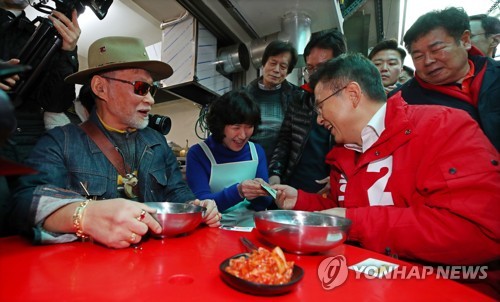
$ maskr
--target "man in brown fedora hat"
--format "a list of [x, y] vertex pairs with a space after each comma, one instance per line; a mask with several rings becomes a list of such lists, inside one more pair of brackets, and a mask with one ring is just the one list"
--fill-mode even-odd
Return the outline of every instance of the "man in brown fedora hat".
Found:
[[20, 186], [14, 196], [14, 210], [11, 218], [19, 230], [33, 234], [36, 243], [55, 243], [90, 237], [108, 247], [122, 248], [139, 242], [149, 229], [155, 233], [160, 233], [161, 227], [151, 214], [156, 211], [142, 202], [189, 202], [208, 207], [204, 219], [209, 226], [218, 226], [221, 217], [213, 200], [198, 201], [183, 180], [175, 157], [160, 133], [148, 127], [148, 115], [154, 103], [153, 97], [157, 89], [154, 82], [169, 77], [173, 69], [165, 62], [149, 60], [143, 43], [140, 39], [125, 37], [107, 37], [98, 40], [90, 46], [88, 56], [88, 69], [73, 74], [66, 78], [68, 83], [89, 84], [95, 97], [95, 106], [88, 121], [79, 126], [72, 124], [50, 130], [39, 142], [26, 162], [41, 173], [34, 175], [21, 177]]

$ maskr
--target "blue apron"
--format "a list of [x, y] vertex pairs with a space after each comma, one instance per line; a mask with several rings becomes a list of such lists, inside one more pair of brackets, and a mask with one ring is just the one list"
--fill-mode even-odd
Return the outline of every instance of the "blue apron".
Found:
[[[254, 143], [248, 141], [252, 160], [227, 163], [221, 164], [217, 164], [210, 149], [205, 142], [199, 142], [200, 145], [211, 163], [211, 171], [209, 185], [212, 193], [219, 192], [225, 188], [248, 179], [253, 179], [255, 178], [259, 161], [258, 158]], [[253, 215], [255, 211], [249, 208], [250, 202], [245, 199], [225, 211], [222, 214], [221, 224], [232, 226], [254, 226]]]

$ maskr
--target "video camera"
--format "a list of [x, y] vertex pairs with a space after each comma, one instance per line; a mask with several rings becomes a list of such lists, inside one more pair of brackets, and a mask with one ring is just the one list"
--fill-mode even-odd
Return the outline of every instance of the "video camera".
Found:
[[149, 127], [159, 132], [164, 135], [166, 135], [170, 132], [171, 126], [171, 119], [167, 116], [157, 115], [153, 115], [149, 114], [149, 120], [148, 127]]
[[[52, 23], [48, 18], [38, 17], [33, 21], [34, 24], [39, 23], [35, 31], [26, 44], [18, 56], [21, 64], [31, 67], [31, 71], [20, 75], [20, 79], [9, 95], [14, 106], [18, 107], [22, 104], [24, 96], [32, 90], [34, 86], [39, 80], [47, 64], [57, 50], [61, 48], [62, 43], [62, 39]], [[51, 0], [55, 2], [55, 8], [46, 5], [50, 0], [42, 0], [31, 5], [36, 9], [44, 13], [50, 14], [53, 9], [61, 12], [71, 20], [72, 11], [75, 9], [79, 15], [84, 12], [86, 6], [90, 7], [97, 17], [101, 20], [106, 16], [107, 12], [113, 1], [114, 0]]]
[[[101, 20], [105, 17], [109, 8], [113, 1], [114, 0], [51, 0], [55, 2], [55, 11], [56, 10], [66, 15], [70, 20], [72, 15], [72, 11], [76, 9], [78, 15], [84, 12], [86, 6], [90, 7], [96, 16]], [[32, 6], [39, 11], [45, 13], [50, 14], [54, 9], [46, 4], [50, 0], [39, 0], [41, 1], [32, 5]]]

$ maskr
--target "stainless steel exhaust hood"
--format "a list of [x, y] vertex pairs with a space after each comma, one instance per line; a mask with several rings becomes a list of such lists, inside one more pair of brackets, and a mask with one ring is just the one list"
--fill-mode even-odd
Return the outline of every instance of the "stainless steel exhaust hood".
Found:
[[232, 84], [231, 80], [224, 76], [216, 70], [216, 66], [219, 61], [217, 55], [217, 39], [201, 24], [196, 19], [191, 16], [187, 16], [182, 20], [164, 28], [162, 32], [161, 60], [171, 65], [174, 71], [173, 75], [169, 78], [162, 81], [162, 89], [180, 97], [188, 99], [203, 105], [207, 104], [214, 98], [232, 89]]
[[227, 46], [238, 42], [247, 43], [253, 40], [262, 38], [281, 31], [282, 27], [281, 21], [283, 16], [290, 12], [300, 12], [309, 16], [311, 20], [311, 32], [315, 32], [327, 29], [338, 28], [342, 31], [342, 24], [343, 20], [338, 0], [321, 0], [301, 1], [279, 0], [268, 1], [258, 0], [199, 0], [195, 1], [189, 0], [177, 0], [177, 2], [190, 12], [193, 16], [206, 26], [217, 38], [220, 41], [228, 44], [220, 46]]
[[[334, 0], [292, 1], [287, 0], [263, 1], [233, 0], [201, 0], [197, 1], [183, 0], [176, 1], [189, 11], [212, 32], [216, 34], [218, 41], [231, 41], [230, 43], [244, 42], [248, 47], [252, 64], [255, 69], [260, 68], [262, 56], [265, 48], [270, 42], [278, 39], [291, 42], [297, 48], [299, 55], [303, 53], [304, 48], [308, 41], [312, 32], [334, 28], [342, 29], [343, 20], [338, 1]], [[300, 59], [297, 67], [302, 67], [304, 61]]]
[[279, 0], [266, 2], [239, 0], [177, 0], [193, 17], [189, 18], [190, 25], [185, 20], [163, 31], [163, 39], [162, 60], [170, 64], [174, 69], [174, 75], [163, 82], [164, 89], [169, 92], [202, 104], [208, 103], [216, 96], [233, 88], [232, 78], [239, 83], [234, 86], [241, 85], [242, 74], [234, 77], [231, 73], [247, 70], [249, 60], [255, 68], [259, 68], [263, 52], [268, 43], [276, 39], [291, 41], [301, 54], [312, 32], [333, 28], [342, 29], [343, 20], [338, 1], [332, 0], [297, 1]]
[[[250, 73], [238, 72], [242, 69], [245, 70], [247, 62], [243, 59], [246, 49], [250, 52], [251, 65], [258, 66], [264, 49], [269, 42], [290, 31], [282, 24], [287, 18], [287, 14], [292, 13], [292, 21], [303, 22], [295, 27], [294, 32], [299, 33], [313, 33], [334, 28], [344, 31], [343, 26], [347, 27], [345, 32], [350, 50], [365, 52], [368, 45], [374, 45], [376, 41], [375, 26], [379, 33], [381, 28], [385, 29], [385, 37], [398, 37], [399, 1], [389, 0], [315, 0], [305, 1], [275, 0], [271, 1], [255, 0], [121, 0], [128, 2], [133, 2], [157, 20], [168, 23], [187, 10], [196, 22], [196, 26], [201, 25], [215, 38], [217, 51], [213, 51], [212, 67], [217, 66], [220, 72], [225, 74], [226, 79], [232, 80], [232, 86], [237, 87], [247, 84], [246, 76], [255, 77]], [[203, 79], [200, 75], [204, 71], [197, 64], [199, 60], [195, 59], [191, 67], [193, 71], [186, 80], [165, 83], [164, 92], [179, 95], [203, 104], [219, 93], [212, 89], [200, 84]], [[382, 4], [383, 16], [392, 16], [375, 25], [374, 18], [360, 18], [368, 20], [368, 24], [354, 20], [348, 24], [344, 24], [344, 17], [350, 20], [353, 15], [375, 15], [375, 3]], [[198, 39], [192, 38], [193, 47], [199, 47]], [[295, 39], [296, 45], [300, 53], [301, 48], [299, 39]], [[199, 57], [199, 48], [195, 48], [194, 57]], [[223, 58], [228, 63], [221, 65]], [[310, 21], [309, 28], [304, 26]], [[178, 71], [172, 62], [176, 74]], [[246, 45], [247, 49], [242, 48], [242, 44]]]

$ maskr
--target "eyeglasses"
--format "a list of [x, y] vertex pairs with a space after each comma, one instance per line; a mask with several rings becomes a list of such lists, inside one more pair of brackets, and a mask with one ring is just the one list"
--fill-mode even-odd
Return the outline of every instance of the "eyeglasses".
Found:
[[337, 94], [344, 89], [350, 84], [348, 82], [348, 84], [337, 90], [330, 95], [315, 104], [314, 109], [317, 114], [320, 115], [321, 113], [322, 107], [321, 109], [320, 105], [333, 96]]
[[488, 33], [486, 32], [481, 32], [483, 33], [472, 34], [472, 32], [470, 36], [473, 37], [481, 35], [485, 35]]
[[148, 91], [153, 97], [155, 95], [158, 89], [157, 85], [152, 85], [146, 82], [142, 81], [135, 81], [133, 82], [125, 80], [103, 76], [101, 74], [101, 77], [107, 79], [129, 84], [133, 86], [134, 88], [134, 93], [138, 95], [143, 96], [147, 95]]
[[311, 75], [315, 72], [316, 72], [317, 68], [317, 66], [315, 67], [306, 67], [303, 72], [303, 76], [305, 81], [308, 82], [309, 82], [309, 79]]

